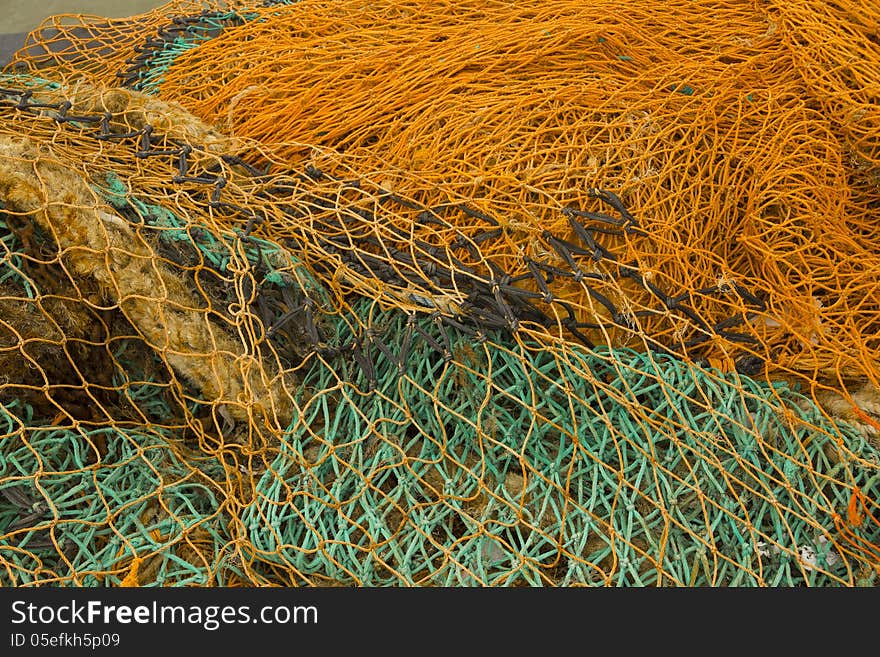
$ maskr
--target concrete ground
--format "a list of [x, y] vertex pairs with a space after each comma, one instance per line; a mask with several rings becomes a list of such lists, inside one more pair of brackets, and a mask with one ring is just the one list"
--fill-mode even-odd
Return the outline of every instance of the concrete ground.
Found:
[[86, 14], [116, 18], [130, 16], [145, 12], [165, 4], [165, 0], [0, 0], [0, 66], [6, 65], [13, 52], [20, 47], [27, 32], [35, 28], [41, 21], [49, 16], [59, 14]]
[[45, 18], [52, 15], [65, 13], [80, 14], [89, 14], [107, 17], [125, 17], [145, 12], [165, 4], [165, 0], [40, 0], [36, 1], [20, 0], [0, 0], [0, 33], [5, 34], [26, 32], [34, 28]]

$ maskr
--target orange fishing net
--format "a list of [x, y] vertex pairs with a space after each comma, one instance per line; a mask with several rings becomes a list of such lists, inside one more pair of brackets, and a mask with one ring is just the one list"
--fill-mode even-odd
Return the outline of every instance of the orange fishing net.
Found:
[[[173, 100], [232, 135], [257, 139], [287, 160], [303, 161], [312, 145], [331, 146], [388, 189], [416, 197], [429, 207], [463, 201], [494, 217], [503, 234], [481, 245], [482, 252], [513, 277], [527, 272], [523, 262], [553, 250], [539, 237], [546, 230], [568, 241], [578, 241], [565, 210], [596, 211], [590, 196], [594, 188], [613, 189], [637, 214], [648, 240], [630, 236], [613, 242], [612, 252], [620, 262], [633, 263], [669, 296], [737, 283], [767, 304], [765, 312], [737, 297], [697, 301], [709, 328], [739, 312], [748, 312], [748, 330], [762, 342], [749, 350], [784, 372], [802, 372], [808, 377], [866, 376], [876, 382], [875, 281], [863, 274], [874, 250], [858, 221], [876, 199], [876, 184], [852, 200], [849, 178], [871, 176], [870, 70], [867, 57], [851, 92], [836, 65], [853, 42], [874, 45], [839, 17], [834, 22], [790, 4], [784, 9], [750, 3], [676, 3], [660, 8], [651, 3], [583, 5], [568, 2], [379, 4], [302, 2], [254, 9], [251, 19], [227, 27], [194, 48], [182, 49], [154, 82], [157, 95]], [[121, 69], [134, 76], [149, 59], [121, 64], [168, 22], [160, 11], [137, 20], [92, 28], [117, 56], [100, 60], [89, 79], [113, 85]], [[683, 349], [684, 326], [663, 316], [645, 319], [641, 328]], [[580, 285], [570, 285], [564, 291], [582, 322], [603, 311]], [[821, 63], [802, 64], [804, 47], [791, 41], [838, 42]], [[74, 49], [94, 45], [77, 27], [62, 29], [46, 46], [68, 38]], [[474, 235], [496, 227], [464, 214], [456, 225]], [[76, 58], [58, 73], [84, 76]], [[722, 345], [717, 357], [735, 358], [738, 349]], [[785, 29], [796, 15], [811, 29]], [[811, 70], [819, 65], [829, 71], [827, 85]], [[644, 290], [633, 295], [632, 303], [647, 304]], [[285, 227], [273, 223], [270, 234], [282, 235]], [[861, 21], [870, 24], [870, 9], [863, 7]], [[40, 57], [28, 59], [46, 70]], [[862, 117], [856, 125], [846, 113]]]

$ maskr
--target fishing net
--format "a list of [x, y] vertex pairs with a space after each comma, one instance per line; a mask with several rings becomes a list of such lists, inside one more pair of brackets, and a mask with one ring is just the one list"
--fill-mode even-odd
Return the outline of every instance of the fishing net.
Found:
[[[56, 16], [35, 30], [0, 78], [0, 236], [4, 249], [1, 290], [0, 577], [4, 585], [721, 586], [873, 586], [880, 570], [876, 237], [870, 229], [880, 196], [873, 111], [877, 86], [871, 7], [801, 3], [601, 3], [586, 9], [574, 2], [344, 2], [172, 3], [128, 19]], [[850, 41], [865, 57], [847, 70]]]

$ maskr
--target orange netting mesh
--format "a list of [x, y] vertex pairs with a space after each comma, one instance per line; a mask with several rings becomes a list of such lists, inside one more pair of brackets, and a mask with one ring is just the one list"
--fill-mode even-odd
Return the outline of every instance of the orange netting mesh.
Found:
[[[66, 543], [59, 513], [7, 526], [9, 581], [87, 581], [288, 583], [621, 584], [866, 583], [878, 568], [878, 247], [872, 221], [879, 207], [877, 10], [867, 2], [599, 2], [303, 2], [170, 4], [129, 19], [55, 17], [33, 32], [3, 77], [0, 186], [7, 229], [3, 302], [16, 312], [2, 348], [13, 372], [2, 396], [10, 421], [0, 482], [13, 508], [35, 504], [46, 469], [29, 455], [53, 450], [62, 431], [91, 446], [92, 460], [52, 470], [61, 491], [89, 469], [138, 467], [148, 492], [123, 502], [155, 528], [132, 535], [110, 511]], [[69, 551], [87, 543], [99, 557]], [[192, 504], [186, 481], [203, 491]]]

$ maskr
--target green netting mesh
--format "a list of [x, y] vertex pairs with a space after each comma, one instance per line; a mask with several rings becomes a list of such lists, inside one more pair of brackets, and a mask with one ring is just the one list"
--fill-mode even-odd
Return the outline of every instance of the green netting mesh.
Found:
[[[386, 361], [376, 363], [374, 391], [359, 367], [314, 365], [305, 377], [305, 387], [329, 391], [306, 402], [282, 452], [258, 484], [256, 501], [242, 515], [256, 553], [305, 573], [330, 571], [337, 579], [371, 585], [399, 583], [538, 585], [550, 578], [563, 584], [675, 585], [826, 585], [846, 575], [843, 560], [828, 551], [835, 515], [845, 511], [851, 489], [836, 482], [841, 478], [870, 491], [879, 483], [841, 453], [840, 446], [877, 460], [878, 454], [856, 430], [829, 426], [808, 400], [781, 384], [772, 388], [739, 375], [702, 370], [669, 358], [622, 350], [570, 351], [563, 360], [545, 352], [490, 345], [472, 349], [464, 338], [453, 349], [471, 354], [469, 368], [432, 358], [433, 347], [416, 338], [404, 377]], [[393, 336], [405, 333], [406, 317], [397, 312], [379, 313], [364, 303], [358, 309]], [[819, 566], [807, 571], [792, 555], [799, 548]], [[605, 574], [616, 560], [610, 582]]]
[[[237, 527], [244, 532], [247, 560], [280, 564], [304, 575], [321, 574], [345, 583], [471, 585], [603, 584], [624, 585], [830, 585], [848, 578], [847, 562], [830, 548], [835, 515], [844, 511], [851, 491], [841, 479], [872, 493], [879, 486], [840, 447], [878, 459], [859, 432], [829, 427], [805, 398], [781, 385], [772, 390], [744, 377], [699, 370], [670, 359], [624, 351], [572, 352], [564, 363], [541, 352], [513, 350], [492, 344], [471, 351], [473, 371], [431, 358], [431, 347], [416, 337], [406, 374], [377, 359], [373, 391], [357, 366], [316, 360], [304, 376], [305, 387], [324, 391], [305, 402], [278, 455], [257, 483], [253, 502], [240, 511], [240, 522], [231, 523], [224, 510], [225, 470], [216, 460], [204, 457], [182, 461], [170, 446], [178, 437], [130, 429], [64, 430], [28, 427], [28, 410], [11, 404], [3, 409], [5, 439], [0, 442], [0, 473], [7, 498], [16, 500], [0, 517], [7, 583], [63, 579], [73, 571], [78, 585], [103, 585], [88, 573], [118, 568], [120, 580], [133, 556], [153, 556], [151, 585], [205, 584], [216, 572]], [[408, 318], [396, 311], [374, 314], [373, 324], [402, 332]], [[634, 416], [622, 400], [651, 411], [655, 427]], [[579, 404], [570, 388], [554, 381], [583, 381]], [[816, 568], [806, 568], [792, 555], [797, 552]], [[14, 527], [22, 522], [36, 528], [18, 533]], [[492, 371], [492, 384], [475, 372]], [[193, 534], [199, 536], [200, 551], [191, 548]], [[349, 330], [340, 318], [340, 338]], [[470, 349], [463, 340], [454, 349]]]
[[0, 456], [0, 494], [8, 504], [0, 505], [0, 531], [5, 536], [0, 547], [0, 582], [3, 586], [61, 582], [78, 586], [114, 585], [124, 578], [134, 557], [149, 559], [149, 573], [142, 571], [154, 586], [203, 585], [211, 582], [215, 568], [193, 549], [193, 539], [208, 546], [202, 553], [220, 554], [228, 540], [216, 486], [208, 477], [219, 474], [216, 464], [202, 475], [175, 455], [163, 433], [111, 428], [78, 431], [26, 427], [26, 408], [2, 407], [3, 438]]

